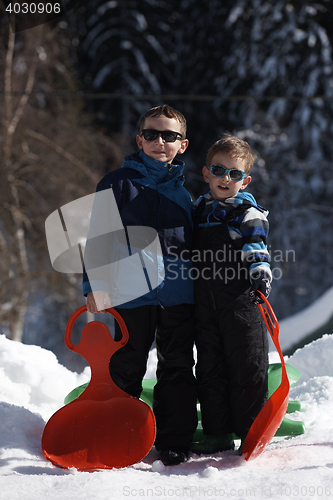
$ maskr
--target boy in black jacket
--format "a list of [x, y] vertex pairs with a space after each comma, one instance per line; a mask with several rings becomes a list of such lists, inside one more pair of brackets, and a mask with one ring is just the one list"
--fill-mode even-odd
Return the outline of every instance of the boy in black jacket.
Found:
[[204, 180], [210, 185], [210, 192], [196, 201], [194, 213], [194, 229], [192, 259], [194, 267], [196, 313], [195, 311], [196, 341], [198, 356], [196, 371], [198, 383], [198, 395], [201, 407], [204, 439], [192, 445], [192, 450], [198, 454], [213, 453], [234, 448], [233, 432], [243, 441], [252, 423], [266, 401], [268, 392], [268, 343], [266, 329], [257, 304], [260, 299], [257, 294], [258, 289], [268, 298], [272, 278], [266, 242], [268, 230], [267, 212], [259, 207], [251, 194], [241, 192], [251, 181], [250, 172], [256, 158], [247, 142], [226, 133], [223, 138], [215, 143], [207, 153], [207, 166], [203, 167]]

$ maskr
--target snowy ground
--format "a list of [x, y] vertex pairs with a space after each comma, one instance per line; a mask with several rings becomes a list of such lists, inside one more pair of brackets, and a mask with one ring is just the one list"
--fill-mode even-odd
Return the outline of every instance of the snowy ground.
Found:
[[[257, 499], [266, 498], [295, 498], [300, 499], [333, 498], [333, 344], [333, 335], [327, 335], [298, 351], [287, 361], [302, 373], [302, 377], [291, 390], [290, 397], [301, 401], [302, 411], [288, 416], [305, 422], [306, 432], [302, 436], [273, 438], [272, 442], [262, 455], [254, 460], [247, 462], [234, 452], [227, 452], [208, 457], [192, 457], [187, 463], [172, 467], [165, 467], [158, 460], [154, 448], [143, 461], [129, 468], [98, 471], [92, 473], [64, 470], [53, 466], [43, 455], [40, 444], [44, 425], [54, 412], [62, 406], [64, 397], [72, 388], [89, 380], [89, 369], [79, 375], [68, 370], [59, 364], [54, 354], [39, 347], [12, 342], [1, 334], [0, 344], [0, 500], [42, 500], [97, 500], [145, 498], [163, 499], [182, 498], [204, 499], [209, 498]], [[150, 357], [147, 379], [154, 377], [156, 354], [153, 350]], [[279, 360], [276, 352], [271, 355], [272, 363]]]

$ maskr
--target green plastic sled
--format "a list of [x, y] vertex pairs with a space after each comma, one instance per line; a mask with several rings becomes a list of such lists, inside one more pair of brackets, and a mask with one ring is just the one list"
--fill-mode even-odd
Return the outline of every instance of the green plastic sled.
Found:
[[[275, 436], [290, 436], [303, 434], [305, 430], [304, 422], [292, 420], [286, 417], [284, 417], [281, 424], [276, 433]], [[268, 386], [269, 398], [280, 385], [282, 372], [281, 363], [273, 363], [269, 365], [268, 374]], [[156, 383], [156, 379], [143, 379], [143, 389], [140, 398], [152, 408], [153, 390]], [[67, 404], [80, 396], [87, 387], [89, 383], [85, 383], [72, 390], [65, 398], [64, 403]], [[300, 373], [295, 368], [288, 364], [286, 364], [286, 369], [291, 388], [297, 382], [300, 377]], [[204, 438], [201, 422], [201, 412], [198, 408], [198, 427], [193, 437], [193, 441], [199, 441]], [[301, 410], [301, 403], [298, 401], [289, 401], [287, 412], [290, 413]]]

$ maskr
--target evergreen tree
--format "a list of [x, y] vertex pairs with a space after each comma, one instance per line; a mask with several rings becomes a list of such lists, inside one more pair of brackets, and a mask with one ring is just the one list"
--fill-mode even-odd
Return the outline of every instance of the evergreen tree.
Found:
[[[89, 2], [82, 15], [78, 14], [73, 22], [81, 42], [78, 48], [84, 89], [88, 92], [111, 95], [112, 96], [88, 102], [88, 109], [97, 114], [98, 120], [108, 125], [109, 129], [120, 134], [125, 153], [130, 151], [129, 143], [134, 144], [133, 130], [137, 124], [139, 118], [151, 105], [149, 99], [141, 96], [152, 96], [162, 94], [165, 88], [172, 86], [172, 47], [169, 43], [169, 35], [175, 15], [174, 9], [175, 1], [145, 0], [128, 0], [107, 2], [103, 0]], [[133, 100], [126, 96], [139, 96]]]
[[[333, 100], [332, 39], [321, 24], [323, 12], [328, 12], [329, 2], [287, 2], [283, 0], [274, 3], [240, 0], [231, 11], [225, 25], [227, 32], [234, 34], [234, 51], [223, 58], [223, 66], [229, 68], [229, 73], [217, 83], [216, 93], [222, 92], [227, 86], [234, 95], [246, 94], [254, 99], [242, 103], [232, 102], [228, 105], [227, 115], [230, 125], [251, 142], [260, 154], [260, 168], [251, 189], [270, 211], [272, 257], [283, 253], [283, 262], [271, 262], [279, 278], [279, 267], [283, 272], [283, 278], [274, 282], [272, 298], [280, 315], [295, 312], [311, 302], [332, 285], [331, 275], [326, 271], [332, 268], [332, 255], [326, 251], [332, 240], [326, 229], [332, 224], [331, 198], [333, 193], [333, 183], [330, 174], [333, 151], [331, 138], [333, 130]], [[292, 256], [293, 250], [295, 258], [287, 262], [287, 255]], [[217, 105], [217, 113], [222, 109]]]

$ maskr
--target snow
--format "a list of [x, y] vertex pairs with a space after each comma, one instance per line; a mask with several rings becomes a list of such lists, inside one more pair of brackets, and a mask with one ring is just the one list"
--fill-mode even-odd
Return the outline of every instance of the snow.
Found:
[[[105, 500], [141, 497], [166, 499], [175, 498], [234, 498], [238, 499], [259, 498], [327, 498], [333, 496], [332, 472], [333, 459], [333, 367], [331, 360], [333, 353], [333, 335], [327, 335], [297, 351], [286, 361], [302, 373], [301, 378], [291, 390], [289, 399], [301, 401], [301, 412], [289, 414], [288, 418], [305, 421], [306, 434], [292, 437], [275, 437], [263, 454], [254, 460], [247, 462], [234, 451], [199, 457], [193, 455], [188, 462], [172, 467], [165, 467], [154, 449], [139, 463], [123, 469], [101, 470], [90, 473], [56, 468], [44, 456], [41, 449], [41, 437], [46, 422], [63, 404], [64, 397], [75, 387], [89, 380], [90, 372], [88, 367], [80, 374], [72, 372], [60, 365], [53, 353], [40, 347], [14, 342], [0, 335], [0, 482], [1, 500], [42, 499], [53, 500]], [[151, 378], [155, 376], [156, 362], [156, 350], [151, 350], [146, 377]], [[322, 304], [318, 303], [312, 311], [315, 316], [322, 313]], [[270, 355], [271, 362], [279, 361], [277, 353], [273, 351]], [[285, 320], [284, 329], [288, 328]]]

